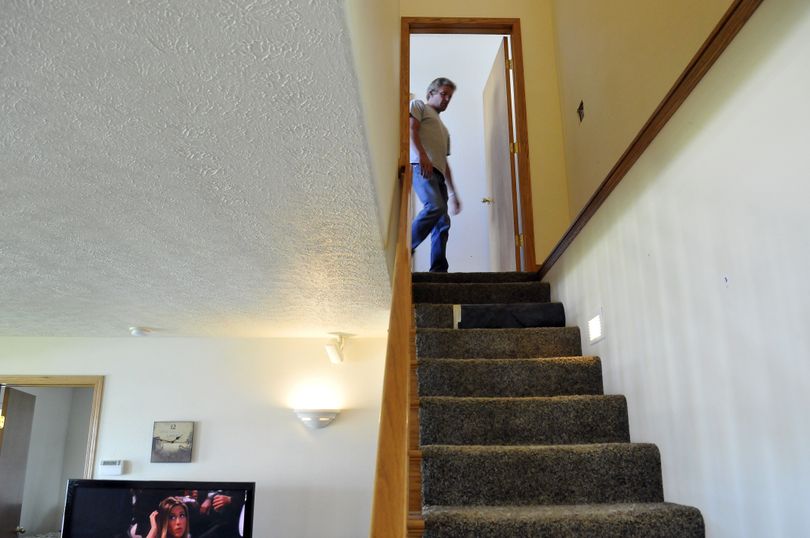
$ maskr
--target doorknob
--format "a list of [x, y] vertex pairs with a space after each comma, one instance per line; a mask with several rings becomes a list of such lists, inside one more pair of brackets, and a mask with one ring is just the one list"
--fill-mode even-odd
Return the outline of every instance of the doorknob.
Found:
[[492, 204], [493, 202], [494, 201], [490, 198], [485, 197], [483, 198], [482, 198], [481, 202], [487, 204]]
[[19, 535], [25, 534], [26, 533], [26, 529], [25, 528], [21, 526], [17, 526], [15, 530], [15, 533]]

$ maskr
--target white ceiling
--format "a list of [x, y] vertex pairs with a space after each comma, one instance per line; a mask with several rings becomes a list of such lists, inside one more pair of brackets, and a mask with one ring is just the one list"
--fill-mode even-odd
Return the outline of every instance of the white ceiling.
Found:
[[131, 325], [149, 326], [171, 336], [324, 336], [327, 331], [384, 334], [390, 292], [342, 3], [334, 0], [143, 0], [106, 2], [94, 0], [3, 1], [0, 19], [0, 336], [124, 336]]

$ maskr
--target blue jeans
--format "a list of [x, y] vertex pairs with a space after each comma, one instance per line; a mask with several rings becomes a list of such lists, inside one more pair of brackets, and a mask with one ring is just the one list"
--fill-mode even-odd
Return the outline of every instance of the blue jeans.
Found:
[[449, 267], [446, 257], [446, 245], [448, 238], [450, 226], [450, 219], [447, 206], [448, 196], [445, 180], [441, 172], [434, 169], [432, 176], [426, 180], [421, 174], [421, 167], [417, 164], [413, 164], [413, 189], [424, 206], [412, 223], [412, 251], [431, 234], [431, 272], [447, 272]]

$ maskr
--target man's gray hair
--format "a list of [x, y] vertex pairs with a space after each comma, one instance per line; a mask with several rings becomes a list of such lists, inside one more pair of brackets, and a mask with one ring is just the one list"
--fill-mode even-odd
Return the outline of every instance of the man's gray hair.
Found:
[[444, 77], [440, 77], [433, 80], [430, 84], [427, 89], [426, 95], [427, 99], [430, 99], [431, 95], [439, 90], [442, 86], [449, 86], [452, 90], [456, 91], [456, 84], [449, 79]]

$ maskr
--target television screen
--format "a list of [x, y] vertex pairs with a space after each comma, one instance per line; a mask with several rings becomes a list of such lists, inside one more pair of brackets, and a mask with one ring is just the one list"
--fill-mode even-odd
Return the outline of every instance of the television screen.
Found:
[[189, 482], [98, 480], [75, 479], [68, 482], [62, 532], [62, 538], [251, 538], [255, 483], [249, 482]]

